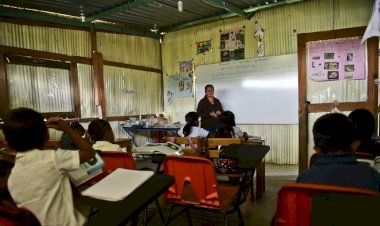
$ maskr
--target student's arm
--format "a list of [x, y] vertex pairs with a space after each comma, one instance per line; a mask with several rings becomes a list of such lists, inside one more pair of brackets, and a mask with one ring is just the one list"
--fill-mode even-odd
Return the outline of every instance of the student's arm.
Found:
[[67, 123], [58, 117], [50, 117], [46, 123], [46, 124], [48, 128], [53, 128], [57, 130], [62, 131], [68, 135], [73, 142], [77, 147], [79, 151], [80, 164], [87, 161], [94, 157], [95, 157], [95, 152], [93, 149], [91, 144], [83, 138], [71, 128], [69, 126]]

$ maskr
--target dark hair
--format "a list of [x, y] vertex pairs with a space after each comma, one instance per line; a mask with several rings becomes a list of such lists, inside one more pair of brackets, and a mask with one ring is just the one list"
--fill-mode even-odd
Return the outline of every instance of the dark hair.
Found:
[[104, 140], [104, 138], [107, 132], [113, 133], [112, 130], [112, 129], [108, 121], [101, 119], [96, 119], [92, 121], [91, 122], [88, 127], [88, 131], [90, 139], [93, 142]]
[[351, 120], [346, 116], [340, 113], [329, 113], [317, 119], [318, 120], [314, 123], [313, 130], [314, 143], [315, 147], [320, 149], [322, 153], [327, 153], [331, 152], [333, 153], [339, 151], [352, 152], [351, 145], [355, 138], [355, 127]]
[[42, 149], [44, 144], [49, 138], [47, 126], [46, 127], [43, 115], [31, 109], [27, 108], [17, 108], [7, 113], [7, 114], [4, 118], [4, 123], [2, 128], [6, 139], [10, 147], [15, 150], [19, 152], [24, 152], [36, 148]]
[[83, 126], [78, 122], [73, 122], [68, 125], [74, 130], [80, 132], [80, 135], [83, 136], [85, 132], [85, 130]]
[[[77, 148], [77, 147], [73, 141], [71, 139], [66, 133], [63, 133], [60, 140], [62, 144], [62, 145], [61, 149], [70, 150], [76, 150]], [[83, 126], [78, 122], [73, 122], [68, 125], [73, 129], [73, 130], [82, 136], [85, 134], [85, 130]]]
[[197, 113], [198, 112], [190, 112], [186, 114], [185, 118], [186, 124], [183, 129], [183, 133], [185, 137], [189, 136], [191, 132], [191, 130], [193, 126], [197, 126], [197, 124], [199, 116]]
[[365, 109], [356, 109], [350, 113], [348, 117], [350, 118], [355, 125], [357, 138], [358, 139], [362, 142], [368, 142], [371, 140], [372, 136], [375, 132], [375, 119], [371, 112], [369, 110]]
[[231, 137], [235, 137], [235, 133], [233, 127], [236, 126], [234, 113], [230, 111], [225, 111], [221, 113], [218, 118], [223, 125], [223, 127], [219, 129], [217, 133], [217, 137], [227, 137], [227, 138]]
[[206, 89], [210, 87], [214, 89], [214, 86], [211, 84], [207, 84], [205, 87], [205, 92], [208, 90]]

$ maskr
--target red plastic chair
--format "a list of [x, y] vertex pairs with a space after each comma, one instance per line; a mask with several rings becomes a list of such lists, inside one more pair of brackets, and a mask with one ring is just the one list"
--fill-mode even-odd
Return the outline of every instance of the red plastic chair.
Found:
[[377, 192], [369, 190], [357, 188], [339, 186], [331, 185], [311, 184], [305, 183], [288, 183], [281, 187], [278, 193], [277, 205], [276, 210], [274, 221], [274, 226], [311, 226], [311, 216], [312, 198], [315, 193], [334, 193], [343, 194], [366, 195], [370, 196], [378, 194]]
[[171, 213], [175, 206], [182, 206], [186, 207], [175, 216], [186, 212], [189, 222], [191, 222], [189, 211], [189, 208], [198, 208], [210, 210], [222, 213], [224, 217], [226, 224], [228, 223], [227, 214], [237, 211], [241, 225], [244, 224], [241, 212], [238, 204], [233, 206], [235, 200], [238, 196], [239, 187], [218, 185], [214, 165], [210, 160], [204, 158], [192, 156], [167, 156], [164, 161], [164, 173], [175, 177], [175, 182], [168, 190], [165, 194], [166, 201], [173, 204], [171, 207], [165, 225], [169, 224], [172, 219], [170, 217]]
[[0, 203], [0, 225], [3, 226], [37, 226], [41, 225], [37, 218], [36, 217], [32, 212], [27, 209], [23, 208], [18, 208], [11, 199], [5, 199], [7, 200], [2, 200]]
[[98, 175], [86, 182], [86, 185], [89, 186], [93, 185], [118, 168], [130, 169], [134, 170], [136, 169], [136, 165], [132, 155], [126, 152], [116, 151], [103, 151], [98, 153], [100, 156], [105, 163], [102, 169], [103, 171], [104, 172], [99, 175]]
[[118, 168], [132, 169], [136, 169], [136, 165], [132, 155], [126, 152], [114, 151], [101, 151], [100, 155], [105, 164], [102, 170], [108, 174], [109, 174], [113, 171]]

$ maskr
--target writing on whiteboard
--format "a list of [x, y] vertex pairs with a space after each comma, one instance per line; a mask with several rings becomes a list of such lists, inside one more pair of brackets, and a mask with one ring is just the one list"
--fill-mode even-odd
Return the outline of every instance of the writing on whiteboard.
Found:
[[285, 55], [242, 60], [219, 63], [207, 65], [200, 65], [195, 67], [196, 83], [196, 98], [197, 104], [204, 95], [204, 87], [208, 84], [213, 84], [215, 88], [215, 95], [222, 103], [224, 109], [233, 111], [236, 118], [236, 122], [240, 124], [298, 124], [298, 75], [297, 54]]

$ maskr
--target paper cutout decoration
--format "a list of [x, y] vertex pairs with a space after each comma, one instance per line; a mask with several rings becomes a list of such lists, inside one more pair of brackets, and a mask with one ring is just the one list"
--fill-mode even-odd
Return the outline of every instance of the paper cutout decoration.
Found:
[[371, 18], [367, 27], [364, 35], [361, 42], [363, 43], [365, 41], [369, 38], [375, 36], [380, 36], [380, 0], [376, 0], [375, 4], [374, 4]]
[[261, 26], [257, 21], [255, 21], [256, 27], [256, 28], [254, 36], [257, 40], [257, 52], [259, 57], [263, 57], [265, 56], [264, 49], [264, 30]]
[[212, 40], [210, 39], [211, 40], [196, 42], [197, 48], [197, 54], [202, 54], [203, 52], [203, 54], [208, 51], [211, 51], [212, 49]]

